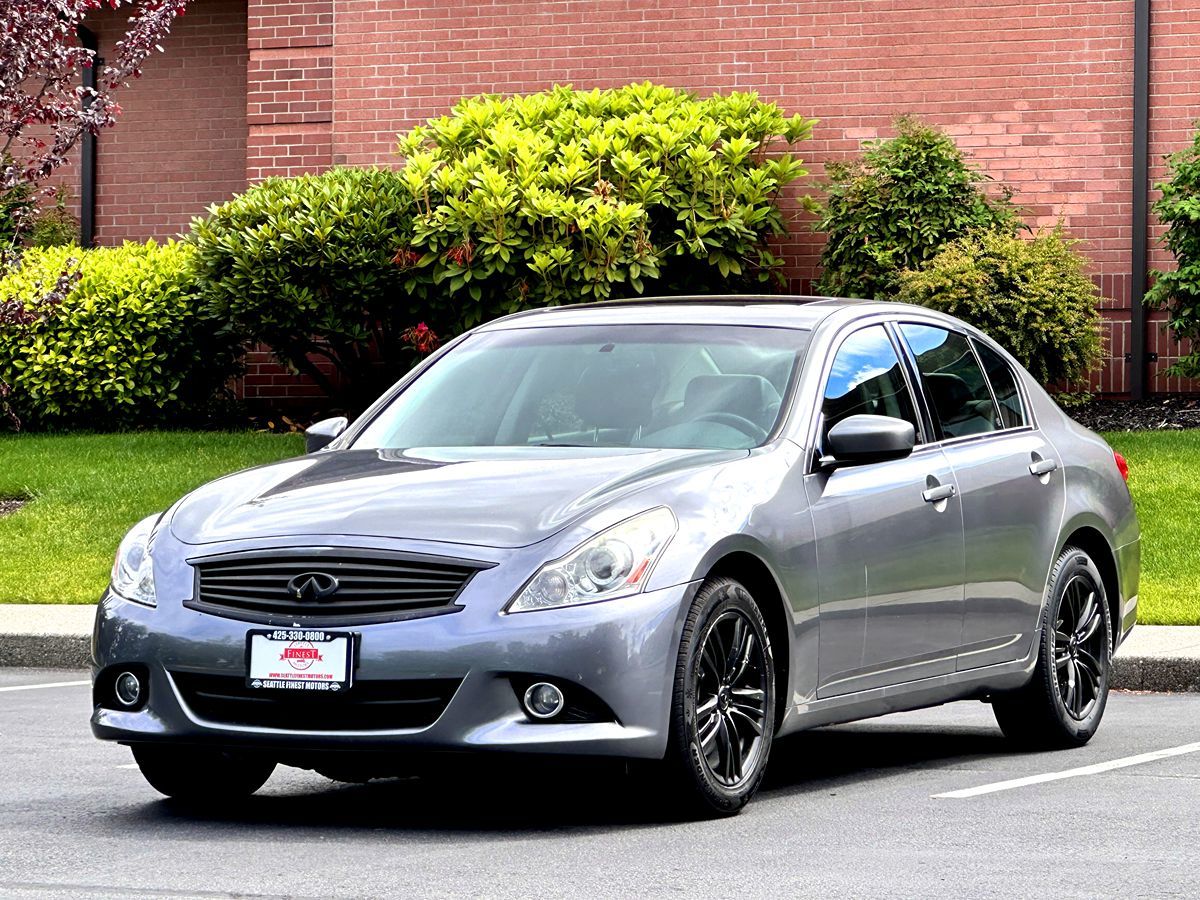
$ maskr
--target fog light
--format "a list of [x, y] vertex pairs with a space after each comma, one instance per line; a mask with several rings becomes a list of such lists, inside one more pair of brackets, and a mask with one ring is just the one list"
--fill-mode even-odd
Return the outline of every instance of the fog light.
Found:
[[562, 710], [564, 703], [564, 697], [562, 691], [555, 685], [544, 682], [532, 684], [524, 693], [524, 705], [528, 713], [535, 718], [542, 719], [552, 718]]
[[142, 693], [142, 686], [138, 677], [130, 671], [124, 671], [117, 676], [114, 683], [114, 692], [119, 703], [126, 707], [136, 706], [140, 701]]

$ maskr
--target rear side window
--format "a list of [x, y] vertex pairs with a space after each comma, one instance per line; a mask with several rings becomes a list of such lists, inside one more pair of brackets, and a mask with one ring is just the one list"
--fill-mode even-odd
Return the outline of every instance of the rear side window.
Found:
[[918, 435], [920, 430], [914, 403], [902, 371], [900, 361], [885, 328], [877, 325], [865, 328], [851, 334], [838, 349], [828, 375], [822, 408], [823, 420], [822, 438], [834, 424], [852, 415], [865, 414], [889, 416], [911, 422]]
[[898, 326], [916, 360], [925, 394], [937, 426], [943, 438], [953, 438], [995, 431], [1000, 427], [989, 385], [965, 336], [937, 327], [909, 323]]
[[995, 351], [978, 341], [972, 341], [991, 385], [996, 402], [998, 404], [1000, 421], [1003, 428], [1018, 428], [1028, 423], [1014, 373], [1010, 365]]

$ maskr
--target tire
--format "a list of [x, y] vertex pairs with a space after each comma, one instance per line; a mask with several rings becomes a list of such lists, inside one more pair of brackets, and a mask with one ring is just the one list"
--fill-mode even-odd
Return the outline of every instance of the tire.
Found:
[[135, 760], [144, 778], [157, 791], [169, 797], [190, 803], [207, 806], [246, 798], [263, 786], [276, 767], [275, 761], [264, 757], [214, 749], [135, 745], [132, 749]]
[[1038, 659], [1031, 681], [1021, 690], [993, 697], [993, 710], [1004, 735], [1023, 746], [1042, 749], [1080, 747], [1088, 742], [1098, 729], [1108, 698], [1112, 648], [1111, 614], [1100, 571], [1085, 551], [1075, 547], [1066, 547], [1052, 568], [1047, 590], [1047, 600], [1040, 625]]
[[[705, 582], [694, 599], [684, 625], [674, 682], [666, 763], [674, 797], [685, 814], [707, 817], [734, 816], [753, 797], [762, 782], [771, 748], [775, 723], [774, 659], [762, 611], [744, 586], [731, 578], [720, 577]], [[732, 648], [740, 644], [742, 652], [734, 655]]]

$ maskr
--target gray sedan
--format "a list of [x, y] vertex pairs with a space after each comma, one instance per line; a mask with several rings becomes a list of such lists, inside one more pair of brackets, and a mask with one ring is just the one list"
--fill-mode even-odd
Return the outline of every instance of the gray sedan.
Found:
[[204, 486], [134, 527], [122, 544], [96, 618], [93, 733], [129, 745], [148, 782], [166, 795], [211, 802], [254, 792], [281, 762], [352, 781], [404, 773], [442, 751], [607, 756], [646, 761], [679, 804], [706, 815], [736, 813], [759, 788], [775, 737], [809, 727], [970, 698], [991, 703], [1003, 732], [1021, 744], [1080, 746], [1095, 733], [1106, 706], [1112, 653], [1136, 622], [1140, 538], [1121, 458], [1097, 436], [1072, 422], [1005, 350], [950, 316], [896, 304], [802, 298], [706, 297], [568, 307], [504, 317], [456, 339], [407, 376], [352, 424], [330, 419], [308, 430], [309, 455], [237, 473]]

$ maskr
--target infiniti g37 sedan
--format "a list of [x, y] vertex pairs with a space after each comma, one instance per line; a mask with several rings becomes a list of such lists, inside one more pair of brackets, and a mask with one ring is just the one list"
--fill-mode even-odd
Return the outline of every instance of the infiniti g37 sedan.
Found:
[[1140, 537], [1120, 455], [1067, 417], [1009, 354], [976, 330], [946, 315], [904, 305], [827, 299], [722, 297], [611, 303], [517, 314], [474, 329], [429, 358], [352, 423], [329, 419], [308, 430], [308, 455], [230, 475], [204, 486], [134, 527], [122, 543], [94, 627], [94, 734], [128, 744], [149, 783], [169, 796], [209, 801], [257, 791], [280, 762], [355, 781], [404, 770], [405, 761], [443, 751], [605, 756], [648, 761], [681, 804], [705, 814], [737, 812], [759, 788], [775, 737], [806, 728], [970, 698], [989, 702], [1006, 736], [1043, 747], [1082, 745], [1096, 732], [1106, 705], [1112, 653], [1136, 621]]

